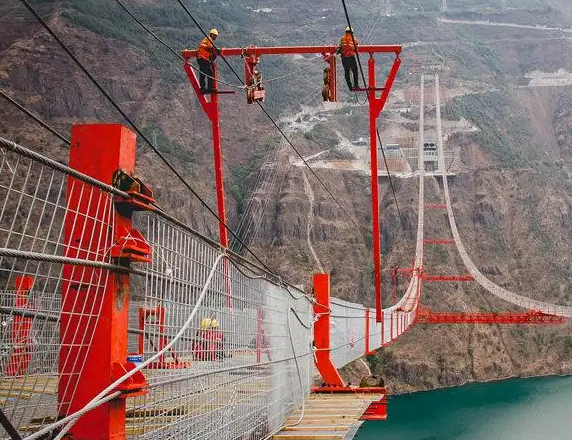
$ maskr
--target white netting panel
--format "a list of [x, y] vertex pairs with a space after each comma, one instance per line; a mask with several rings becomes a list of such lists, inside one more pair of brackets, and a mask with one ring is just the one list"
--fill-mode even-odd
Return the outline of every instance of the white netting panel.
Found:
[[[298, 290], [291, 295], [287, 290], [224, 258], [219, 264], [202, 303], [197, 304], [199, 294], [220, 251], [179, 227], [154, 215], [146, 215], [146, 237], [153, 249], [152, 262], [146, 269], [144, 302], [131, 309], [132, 323], [138, 322], [140, 331], [138, 344], [131, 341], [130, 347], [137, 347], [145, 360], [157, 353], [179, 332], [193, 310], [197, 308], [195, 317], [179, 339], [164, 355], [143, 370], [151, 389], [147, 395], [133, 399], [128, 412], [127, 428], [130, 437], [139, 438], [207, 439], [234, 438], [261, 438], [279, 427], [302, 403], [309, 392], [311, 364], [311, 320], [311, 304]], [[299, 376], [294, 356], [298, 356]]]
[[334, 298], [332, 298], [330, 306], [330, 336], [331, 358], [334, 365], [338, 368], [364, 355], [365, 351], [365, 334], [366, 323], [365, 319], [366, 313], [365, 309], [362, 305], [349, 302]]
[[[110, 263], [109, 251], [112, 244], [112, 231], [115, 218], [111, 194], [84, 181], [70, 178], [61, 170], [14, 151], [0, 149], [0, 337], [0, 407], [13, 426], [24, 436], [54, 422], [58, 413], [58, 379], [62, 379], [65, 384], [60, 390], [59, 412], [64, 414], [69, 403], [76, 393], [79, 380], [84, 370], [84, 355], [90, 345], [100, 314], [100, 309], [110, 272], [106, 269], [64, 264], [60, 261], [43, 261], [58, 258], [67, 257], [102, 263]], [[83, 301], [80, 292], [84, 288], [96, 292], [92, 301]], [[68, 298], [69, 312], [62, 321], [62, 297]], [[62, 339], [79, 350], [80, 355], [65, 348]], [[70, 246], [65, 245], [65, 235], [74, 236]], [[8, 436], [0, 426], [0, 439]]]

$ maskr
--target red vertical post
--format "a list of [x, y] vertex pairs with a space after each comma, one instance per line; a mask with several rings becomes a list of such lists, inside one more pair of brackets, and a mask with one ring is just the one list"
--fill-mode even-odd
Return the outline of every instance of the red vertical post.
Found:
[[331, 56], [329, 60], [330, 74], [330, 81], [329, 85], [330, 99], [331, 102], [337, 102], [337, 72], [336, 68], [337, 64], [337, 60], [335, 56]]
[[372, 210], [372, 231], [373, 249], [374, 271], [375, 298], [376, 316], [376, 322], [381, 322], [381, 316], [382, 302], [381, 297], [382, 293], [381, 286], [381, 239], [379, 219], [378, 173], [377, 142], [377, 137], [376, 120], [379, 113], [375, 89], [376, 84], [375, 75], [375, 62], [373, 56], [370, 56], [368, 63], [369, 89], [368, 95], [369, 101], [370, 150], [371, 172]]
[[392, 310], [390, 317], [391, 315], [390, 326], [391, 326], [390, 331], [390, 340], [393, 341], [394, 337], [394, 313]]
[[316, 318], [314, 325], [314, 345], [316, 350], [315, 357], [315, 365], [326, 385], [337, 386], [344, 386], [344, 382], [332, 362], [330, 355], [330, 292], [329, 275], [320, 273], [313, 276], [313, 282], [315, 298], [314, 311]]
[[[28, 369], [31, 358], [30, 349], [30, 335], [32, 324], [32, 317], [21, 316], [16, 314], [13, 318], [12, 327], [12, 335], [13, 351], [8, 362], [6, 372], [6, 376], [21, 376], [25, 375]], [[16, 294], [14, 307], [17, 309], [29, 309], [29, 295], [34, 283], [34, 278], [31, 276], [17, 276], [15, 280]]]
[[[81, 409], [94, 397], [117, 378], [114, 368], [126, 365], [129, 292], [129, 274], [110, 272], [104, 269], [63, 265], [62, 307], [60, 326], [61, 346], [59, 360], [58, 417], [63, 417]], [[106, 202], [108, 196], [72, 177], [67, 178], [67, 207], [65, 226], [66, 257], [87, 259], [106, 251], [120, 238], [131, 231], [131, 219], [116, 211], [114, 225], [109, 225], [111, 207]], [[118, 169], [130, 174], [135, 172], [136, 137], [134, 133], [119, 124], [96, 124], [92, 125], [76, 125], [72, 129], [69, 163], [70, 167], [108, 184], [112, 184], [113, 175]], [[115, 399], [100, 406], [82, 416], [67, 434], [72, 438], [84, 440], [94, 440], [125, 439], [125, 399]], [[109, 237], [103, 243], [100, 237]]]
[[[217, 197], [217, 205], [219, 220], [219, 241], [222, 246], [228, 247], [228, 240], [227, 231], [224, 225], [226, 221], [225, 198], [223, 180], [223, 167], [222, 150], [220, 134], [219, 96], [215, 93], [208, 95], [200, 92], [200, 87], [195, 73], [188, 60], [184, 65], [187, 76], [195, 92], [203, 110], [209, 119], [212, 125], [213, 143], [213, 148], [215, 167], [215, 181]], [[213, 71], [216, 85], [217, 83], [218, 69], [215, 64]], [[210, 95], [210, 101], [206, 99]]]
[[382, 313], [380, 325], [381, 333], [381, 345], [379, 346], [383, 346], [384, 344], [384, 332], [385, 328], [384, 327], [385, 325], [384, 312], [382, 308]]
[[[371, 355], [375, 354], [375, 350], [371, 350], [370, 347], [371, 342], [370, 341], [370, 337], [371, 325], [370, 320], [371, 318], [370, 309], [366, 307], [365, 312], [366, 326], [365, 335], [366, 339], [365, 340], [365, 354], [367, 355]], [[382, 337], [382, 345], [383, 343], [383, 335]]]
[[[225, 199], [223, 177], [223, 169], [222, 150], [220, 134], [220, 120], [218, 96], [216, 93], [211, 95], [211, 102], [213, 105], [213, 109], [211, 121], [212, 125], [214, 158], [215, 164], [215, 175], [217, 198], [217, 205], [219, 220], [219, 237], [220, 243], [224, 248], [228, 247], [228, 240], [227, 231], [225, 226], [226, 222], [226, 218]], [[213, 69], [216, 85], [217, 83], [218, 70], [216, 66]], [[231, 300], [229, 296], [227, 300]]]

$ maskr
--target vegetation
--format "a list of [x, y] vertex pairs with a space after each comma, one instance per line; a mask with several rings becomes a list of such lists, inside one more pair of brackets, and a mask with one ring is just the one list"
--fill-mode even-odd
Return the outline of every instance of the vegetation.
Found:
[[[465, 118], [480, 129], [478, 131], [470, 135], [473, 141], [484, 151], [490, 155], [492, 159], [500, 165], [511, 168], [525, 165], [527, 161], [522, 145], [530, 144], [531, 137], [528, 127], [528, 121], [516, 108], [507, 90], [503, 90], [479, 94], [465, 95], [454, 99], [447, 110]], [[503, 120], [503, 124], [498, 123]]]
[[388, 348], [378, 350], [374, 355], [367, 355], [366, 359], [371, 366], [373, 374], [384, 374], [389, 366], [391, 366], [394, 361], [394, 353]]
[[191, 150], [176, 142], [173, 142], [168, 139], [161, 130], [154, 126], [145, 126], [142, 130], [145, 135], [152, 141], [159, 150], [161, 152], [171, 157], [184, 164], [192, 164], [196, 163], [196, 158]]
[[312, 128], [312, 130], [304, 134], [304, 137], [314, 143], [318, 144], [322, 148], [326, 149], [336, 147], [339, 141], [338, 135], [333, 131], [331, 127], [325, 124], [319, 123]]
[[230, 171], [232, 179], [230, 186], [230, 191], [237, 205], [237, 213], [239, 216], [243, 213], [248, 196], [251, 180], [260, 167], [264, 159], [263, 153], [260, 152], [254, 153], [249, 161], [242, 164], [230, 167]]

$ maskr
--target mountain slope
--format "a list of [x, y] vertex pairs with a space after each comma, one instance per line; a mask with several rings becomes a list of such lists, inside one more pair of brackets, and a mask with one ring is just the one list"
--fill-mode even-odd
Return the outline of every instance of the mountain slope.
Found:
[[[453, 195], [460, 231], [474, 262], [499, 284], [540, 299], [569, 303], [572, 290], [570, 268], [572, 189], [570, 179], [572, 140], [569, 88], [528, 88], [526, 75], [535, 70], [548, 73], [562, 68], [572, 72], [572, 46], [568, 33], [556, 30], [449, 23], [437, 19], [474, 20], [572, 28], [572, 11], [566, 1], [505, 1], [510, 8], [501, 11], [500, 1], [457, 2], [445, 16], [439, 13], [440, 1], [392, 1], [392, 16], [387, 17], [376, 0], [349, 6], [354, 28], [364, 43], [405, 44], [402, 68], [380, 126], [384, 142], [415, 141], [417, 69], [420, 63], [441, 64], [445, 118], [454, 125], [465, 119], [476, 130], [451, 132], [447, 146], [459, 149], [464, 172], [453, 180]], [[294, 165], [296, 157], [256, 106], [247, 106], [242, 92], [222, 99], [222, 133], [230, 224], [237, 225], [248, 204], [261, 170], [273, 184], [262, 187], [256, 196], [266, 202], [258, 228], [250, 227], [253, 247], [274, 269], [293, 282], [309, 284], [316, 265], [307, 243], [308, 218], [311, 242], [325, 270], [331, 272], [334, 295], [372, 305], [371, 224], [369, 184], [365, 173], [344, 171], [344, 164], [368, 153], [356, 150], [350, 142], [367, 135], [367, 111], [347, 95], [339, 73], [341, 104], [321, 107], [319, 94], [324, 63], [319, 57], [265, 57], [260, 65], [267, 83], [267, 108], [281, 123], [300, 152], [337, 164], [335, 168], [315, 170], [359, 226], [358, 230], [310, 173], [307, 178], [314, 196], [312, 217], [301, 168]], [[215, 206], [210, 128], [187, 82], [180, 61], [156, 43], [114, 3], [91, 0], [43, 1], [33, 2], [58, 33], [131, 117], [145, 130], [211, 206]], [[569, 327], [554, 328], [448, 327], [416, 328], [370, 361], [396, 392], [516, 375], [571, 372]], [[24, 8], [12, 2], [0, 4], [0, 87], [66, 134], [74, 122], [124, 122]], [[227, 2], [214, 0], [185, 2], [204, 26], [220, 28], [220, 46], [323, 44], [335, 42], [346, 23], [338, 1], [324, 0], [310, 2], [292, 1]], [[402, 223], [386, 180], [381, 183], [384, 267], [410, 265], [416, 226], [416, 181], [395, 181]], [[138, 171], [167, 210], [206, 234], [216, 238], [217, 224], [144, 145], [140, 145]], [[125, 0], [125, 4], [177, 50], [198, 44], [201, 34], [174, 1]], [[441, 310], [506, 310], [510, 308], [473, 285], [426, 286], [423, 302]], [[1, 134], [64, 161], [66, 148], [5, 102], [0, 103]], [[427, 272], [450, 274], [465, 273], [459, 260], [448, 246], [427, 249]], [[440, 239], [448, 232], [442, 214], [433, 212], [427, 222], [427, 235]], [[428, 198], [437, 202], [443, 197], [437, 181], [428, 184]], [[240, 83], [219, 60], [222, 78], [232, 86]], [[389, 275], [384, 271], [384, 303], [391, 302]], [[390, 59], [380, 59], [380, 81]], [[297, 113], [303, 100], [308, 100], [310, 110]], [[400, 107], [413, 109], [397, 122]], [[243, 69], [238, 59], [231, 62], [239, 73]]]

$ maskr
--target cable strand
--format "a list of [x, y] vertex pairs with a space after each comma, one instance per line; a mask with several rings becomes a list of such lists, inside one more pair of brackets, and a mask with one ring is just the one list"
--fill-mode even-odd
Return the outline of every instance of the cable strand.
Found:
[[[268, 112], [264, 106], [257, 100], [258, 105], [271, 122], [288, 144], [294, 151], [330, 196], [354, 225], [357, 229], [359, 235], [361, 236], [359, 225], [342, 205], [325, 184], [317, 175], [299, 151], [293, 144], [271, 115]], [[197, 27], [206, 37], [207, 35], [203, 28], [183, 2], [180, 0], [176, 0], [178, 2]], [[221, 58], [239, 80], [244, 84], [244, 83], [241, 77], [222, 54], [218, 48], [213, 42], [213, 47]]]
[[50, 126], [37, 116], [32, 113], [27, 109], [8, 95], [1, 90], [0, 89], [0, 94], [4, 99], [12, 104], [47, 130], [57, 137], [63, 142], [69, 146], [70, 144], [70, 140], [61, 134], [56, 130]]
[[[179, 180], [199, 201], [204, 208], [212, 214], [225, 229], [242, 244], [242, 240], [234, 232], [218, 215], [184, 178], [155, 146], [143, 132], [115, 101], [86, 68], [61, 39], [38, 13], [27, 0], [19, 0], [46, 30], [89, 79], [111, 104], [124, 118], [145, 142], [158, 156], [165, 165]], [[266, 269], [271, 272], [271, 270], [249, 247], [244, 244], [245, 249]]]

